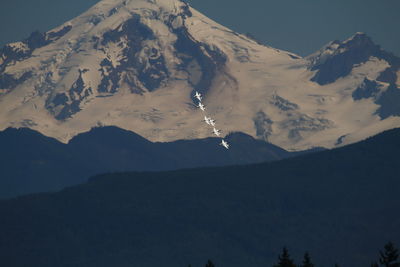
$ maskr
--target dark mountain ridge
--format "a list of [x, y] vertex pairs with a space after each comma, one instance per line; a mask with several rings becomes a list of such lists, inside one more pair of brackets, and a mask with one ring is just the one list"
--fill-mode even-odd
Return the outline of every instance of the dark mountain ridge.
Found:
[[272, 266], [282, 247], [286, 244], [298, 263], [305, 250], [309, 251], [318, 266], [331, 266], [335, 263], [345, 267], [356, 267], [367, 266], [377, 257], [376, 253], [387, 240], [400, 243], [400, 178], [400, 160], [398, 156], [400, 145], [400, 129], [394, 129], [353, 145], [275, 162], [244, 166], [210, 168], [151, 173], [121, 173], [101, 175], [93, 178], [86, 184], [66, 189], [58, 193], [38, 194], [0, 202], [0, 228], [3, 232], [0, 241], [0, 261], [8, 267], [33, 266], [87, 267], [164, 266], [202, 266], [204, 259], [210, 258], [219, 266], [244, 266], [251, 267]]
[[184, 140], [167, 143], [153, 143], [132, 132], [113, 127], [100, 127], [74, 137], [67, 145], [52, 138], [47, 137], [27, 128], [15, 129], [10, 128], [0, 133], [0, 146], [3, 152], [0, 156], [0, 197], [11, 197], [23, 194], [58, 190], [68, 186], [85, 182], [88, 177], [104, 172], [127, 171], [157, 171], [208, 166], [220, 166], [236, 164], [247, 164], [259, 162], [277, 160], [297, 155], [300, 153], [291, 153], [271, 144], [253, 138], [245, 134], [239, 133], [234, 133], [228, 136], [227, 140], [233, 144], [229, 152], [219, 145], [220, 138], [210, 138], [195, 140]]

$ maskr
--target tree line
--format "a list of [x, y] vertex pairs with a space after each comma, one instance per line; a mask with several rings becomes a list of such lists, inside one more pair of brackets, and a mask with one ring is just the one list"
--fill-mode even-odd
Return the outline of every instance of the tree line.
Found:
[[[379, 251], [379, 259], [371, 263], [370, 267], [400, 267], [399, 251], [392, 242], [389, 242], [385, 245], [383, 250]], [[290, 255], [288, 249], [284, 247], [281, 254], [278, 257], [278, 262], [272, 267], [315, 267], [310, 255], [308, 252], [305, 253], [301, 264], [297, 265]], [[216, 267], [214, 263], [209, 259], [204, 267]], [[337, 263], [333, 266], [338, 267], [340, 266]], [[189, 263], [189, 267], [193, 267]]]

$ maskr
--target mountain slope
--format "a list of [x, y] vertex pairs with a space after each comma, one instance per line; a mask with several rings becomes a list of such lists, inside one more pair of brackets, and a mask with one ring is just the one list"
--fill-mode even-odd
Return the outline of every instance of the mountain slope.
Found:
[[276, 162], [248, 166], [200, 169], [155, 173], [126, 173], [101, 175], [91, 179], [89, 183], [64, 190], [58, 193], [34, 195], [6, 201], [0, 201], [0, 227], [3, 232], [0, 242], [1, 262], [10, 267], [29, 266], [95, 267], [110, 266], [185, 266], [189, 263], [199, 267], [209, 257], [219, 266], [271, 266], [284, 245], [288, 246], [298, 263], [305, 250], [309, 251], [318, 265], [329, 266], [336, 262], [345, 267], [351, 266], [356, 267], [366, 266], [377, 257], [376, 252], [386, 241], [400, 242], [399, 216], [400, 202], [398, 196], [400, 192], [399, 168], [400, 129], [395, 129], [384, 133], [359, 143], [334, 150], [321, 152]]
[[398, 97], [399, 93], [399, 59], [383, 51], [361, 33], [343, 42], [334, 42], [311, 57], [302, 58], [290, 53], [259, 44], [214, 22], [179, 0], [103, 0], [82, 15], [47, 33], [34, 33], [28, 38], [20, 42], [6, 45], [0, 52], [0, 129], [11, 127], [29, 127], [64, 142], [98, 125], [110, 125], [133, 131], [152, 141], [168, 141], [209, 137], [213, 133], [201, 123], [203, 115], [196, 107], [193, 92], [197, 90], [203, 94], [208, 115], [217, 119], [217, 125], [226, 135], [230, 132], [243, 132], [289, 150], [299, 150], [323, 146], [329, 148], [354, 142], [382, 131], [400, 125]]
[[181, 140], [168, 143], [153, 143], [134, 133], [114, 127], [93, 128], [90, 132], [80, 134], [72, 139], [68, 144], [63, 144], [55, 139], [46, 137], [30, 129], [8, 129], [0, 133], [0, 146], [3, 150], [0, 154], [0, 198], [10, 197], [29, 193], [59, 190], [67, 186], [86, 182], [88, 177], [101, 173], [120, 171], [156, 171], [209, 166], [222, 166], [236, 164], [245, 164], [277, 160], [298, 155], [298, 153], [290, 153], [280, 148], [240, 133], [235, 133], [226, 137], [228, 141], [236, 144], [228, 151], [219, 145], [220, 140], [216, 138], [210, 138], [195, 140]]
[[329, 84], [349, 75], [353, 70], [354, 66], [366, 64], [372, 60], [378, 60], [387, 64], [386, 68], [381, 72], [374, 76], [369, 76], [365, 77], [363, 82], [353, 91], [352, 96], [353, 100], [357, 102], [363, 100], [373, 100], [379, 107], [376, 113], [381, 119], [385, 119], [391, 116], [400, 116], [400, 107], [399, 103], [400, 97], [400, 92], [399, 88], [400, 82], [398, 75], [400, 68], [400, 58], [396, 57], [392, 54], [382, 50], [378, 45], [374, 44], [370, 38], [365, 33], [357, 33], [355, 36], [343, 42], [335, 41], [327, 45], [325, 48], [309, 57], [312, 63], [311, 70], [316, 71], [315, 75], [311, 80], [323, 85]]

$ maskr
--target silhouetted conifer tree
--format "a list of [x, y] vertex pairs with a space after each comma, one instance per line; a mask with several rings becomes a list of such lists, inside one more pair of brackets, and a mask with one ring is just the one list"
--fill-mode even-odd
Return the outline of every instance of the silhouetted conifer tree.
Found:
[[208, 260], [207, 265], [206, 263], [205, 267], [215, 267], [215, 266], [211, 260]]
[[372, 264], [371, 262], [371, 267], [379, 267], [379, 266], [377, 262], [373, 262]]
[[296, 266], [294, 262], [290, 257], [290, 256], [286, 247], [284, 247], [282, 253], [278, 258], [278, 264], [276, 265], [273, 266], [275, 267], [296, 267]]
[[395, 248], [393, 243], [391, 242], [389, 242], [389, 243], [385, 245], [383, 253], [381, 250], [380, 253], [380, 261], [379, 259], [380, 264], [386, 267], [400, 267], [400, 262], [398, 261], [399, 255], [399, 253], [397, 249]]
[[308, 252], [306, 252], [304, 256], [304, 257], [301, 267], [314, 267], [314, 265], [311, 261], [311, 260], [310, 256]]

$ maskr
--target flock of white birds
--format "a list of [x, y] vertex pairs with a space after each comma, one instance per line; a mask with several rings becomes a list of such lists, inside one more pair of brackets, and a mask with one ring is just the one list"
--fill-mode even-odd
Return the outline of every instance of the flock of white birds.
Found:
[[[213, 131], [212, 131], [215, 136], [220, 137], [221, 135], [221, 130], [217, 129], [216, 126], [216, 121], [210, 117], [206, 117], [208, 116], [205, 114], [204, 115], [204, 121], [205, 123], [213, 128]], [[202, 102], [202, 95], [198, 92], [196, 90], [195, 94], [195, 98], [199, 101], [198, 106], [200, 110], [204, 113], [205, 113], [206, 109], [204, 104]], [[230, 146], [229, 143], [222, 138], [220, 145], [226, 148], [227, 149], [229, 149]]]

